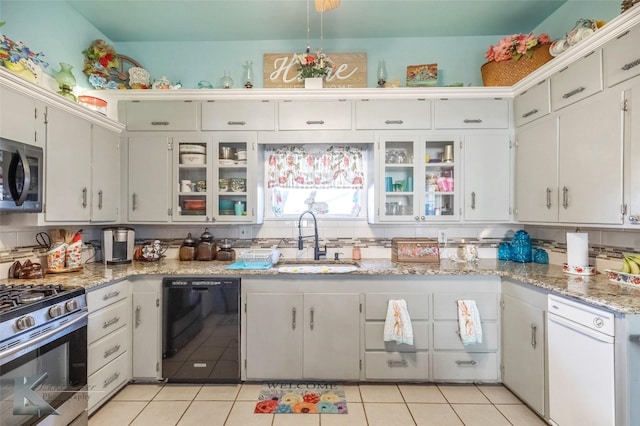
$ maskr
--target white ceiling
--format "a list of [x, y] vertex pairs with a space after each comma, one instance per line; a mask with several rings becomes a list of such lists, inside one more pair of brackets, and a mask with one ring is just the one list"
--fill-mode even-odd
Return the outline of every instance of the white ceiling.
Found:
[[[307, 29], [306, 16], [307, 0], [66, 0], [72, 7], [114, 42], [209, 41], [271, 40], [305, 39]], [[530, 32], [568, 0], [385, 0], [343, 0], [339, 8], [323, 14], [324, 38], [365, 38], [499, 35]], [[320, 37], [320, 14], [315, 12], [314, 1], [310, 0], [311, 18], [311, 39]]]

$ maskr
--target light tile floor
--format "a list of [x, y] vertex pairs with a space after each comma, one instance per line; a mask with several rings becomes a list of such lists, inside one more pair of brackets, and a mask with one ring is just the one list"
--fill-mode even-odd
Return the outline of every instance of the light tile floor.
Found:
[[253, 414], [261, 384], [224, 385], [132, 384], [125, 387], [89, 419], [89, 426], [198, 426], [202, 425], [215, 426], [452, 426], [541, 426], [546, 424], [506, 388], [500, 385], [375, 384], [345, 385], [344, 389], [348, 405], [348, 414], [313, 414], [305, 415], [283, 414]]

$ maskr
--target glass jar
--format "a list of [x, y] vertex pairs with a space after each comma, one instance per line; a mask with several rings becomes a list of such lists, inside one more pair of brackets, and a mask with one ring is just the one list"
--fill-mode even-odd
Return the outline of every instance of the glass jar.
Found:
[[213, 240], [213, 235], [209, 233], [208, 228], [205, 228], [204, 233], [200, 237], [200, 239], [195, 248], [195, 260], [202, 261], [209, 261], [214, 259], [216, 250], [215, 244]]
[[189, 232], [188, 235], [185, 239], [180, 247], [179, 252], [179, 261], [190, 261], [194, 260], [195, 256], [195, 251], [196, 241]]
[[498, 246], [498, 259], [501, 260], [511, 260], [511, 249], [512, 251], [511, 244], [508, 242], [501, 242]]
[[230, 75], [229, 71], [225, 71], [224, 75], [221, 80], [221, 84], [223, 89], [231, 89], [233, 85], [233, 80]]
[[226, 238], [221, 245], [220, 249], [216, 255], [216, 260], [223, 261], [232, 261], [236, 259], [236, 255], [235, 251], [231, 246], [231, 245]]
[[248, 60], [247, 60], [244, 65], [244, 81], [245, 79], [244, 86], [245, 88], [249, 89], [253, 87], [254, 72], [253, 71], [253, 65], [252, 61]]
[[512, 244], [511, 256], [511, 260], [517, 262], [524, 263], [528, 263], [532, 262], [532, 249], [530, 236], [525, 230], [520, 230], [515, 233]]

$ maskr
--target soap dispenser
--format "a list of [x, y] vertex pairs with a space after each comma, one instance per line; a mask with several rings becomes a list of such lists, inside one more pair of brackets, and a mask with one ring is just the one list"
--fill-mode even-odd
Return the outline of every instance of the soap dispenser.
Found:
[[196, 246], [195, 251], [195, 260], [202, 261], [209, 261], [214, 260], [215, 256], [216, 249], [213, 235], [209, 232], [207, 227], [201, 236], [199, 241]]

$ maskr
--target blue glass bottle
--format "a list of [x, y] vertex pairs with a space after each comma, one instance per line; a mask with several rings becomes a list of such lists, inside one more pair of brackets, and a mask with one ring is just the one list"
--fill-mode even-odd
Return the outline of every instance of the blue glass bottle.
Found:
[[525, 230], [520, 230], [515, 233], [512, 244], [511, 260], [517, 262], [524, 263], [528, 263], [532, 262], [532, 249], [530, 236]]
[[498, 245], [498, 259], [501, 260], [511, 260], [511, 252], [512, 248], [510, 243], [508, 242], [503, 242]]

